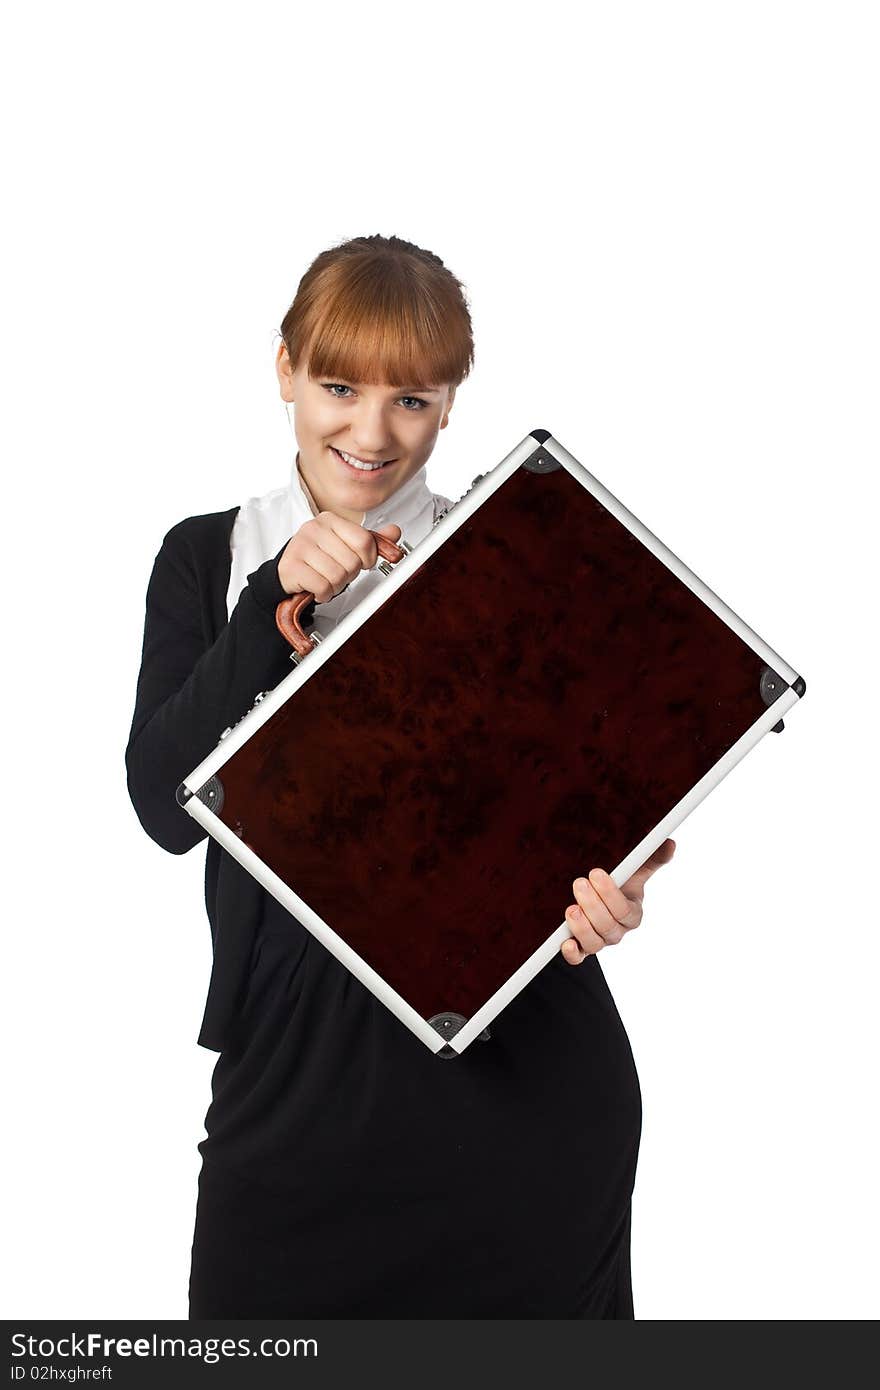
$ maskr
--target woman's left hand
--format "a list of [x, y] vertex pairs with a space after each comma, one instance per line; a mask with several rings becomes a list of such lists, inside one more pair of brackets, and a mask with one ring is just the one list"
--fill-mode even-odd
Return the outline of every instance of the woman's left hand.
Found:
[[621, 887], [616, 886], [608, 874], [599, 869], [592, 869], [588, 878], [575, 879], [572, 887], [577, 902], [566, 910], [565, 919], [573, 935], [562, 943], [561, 952], [568, 964], [579, 965], [589, 955], [595, 954], [606, 945], [618, 943], [626, 932], [638, 926], [642, 920], [644, 888], [649, 877], [673, 857], [676, 842], [668, 838]]

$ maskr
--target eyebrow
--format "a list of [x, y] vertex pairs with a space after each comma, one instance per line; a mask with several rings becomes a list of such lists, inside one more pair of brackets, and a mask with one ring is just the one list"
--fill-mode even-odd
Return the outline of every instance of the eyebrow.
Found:
[[388, 388], [403, 394], [408, 394], [416, 392], [423, 394], [439, 394], [440, 388], [424, 386], [409, 386], [411, 387], [393, 388]]

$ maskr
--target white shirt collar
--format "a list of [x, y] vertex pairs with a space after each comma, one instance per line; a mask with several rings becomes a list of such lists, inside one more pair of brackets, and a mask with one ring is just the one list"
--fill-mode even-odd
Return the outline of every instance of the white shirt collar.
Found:
[[[231, 566], [227, 598], [227, 612], [230, 617], [249, 575], [268, 559], [274, 557], [300, 526], [317, 514], [317, 509], [300, 474], [296, 455], [292, 461], [289, 486], [275, 489], [261, 496], [248, 499], [239, 509], [230, 538]], [[360, 524], [371, 530], [392, 522], [401, 527], [402, 537], [413, 547], [431, 531], [437, 514], [450, 500], [431, 491], [426, 482], [426, 469], [425, 464], [381, 504], [366, 511]], [[314, 626], [323, 637], [372, 588], [385, 577], [379, 569], [360, 572], [348, 587], [330, 601], [315, 607]]]

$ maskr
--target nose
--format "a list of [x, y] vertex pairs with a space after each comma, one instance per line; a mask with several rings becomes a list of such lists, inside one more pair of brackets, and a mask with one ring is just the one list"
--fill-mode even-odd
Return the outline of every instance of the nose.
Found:
[[384, 456], [392, 445], [393, 435], [389, 428], [383, 404], [364, 402], [355, 416], [352, 429], [353, 447], [351, 451], [360, 456], [375, 457]]

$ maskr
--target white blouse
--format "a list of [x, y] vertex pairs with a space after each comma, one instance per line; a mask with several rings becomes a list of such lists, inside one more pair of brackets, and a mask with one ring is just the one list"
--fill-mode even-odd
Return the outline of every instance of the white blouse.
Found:
[[[249, 500], [241, 505], [235, 519], [231, 535], [231, 569], [227, 597], [227, 610], [230, 617], [249, 575], [261, 564], [276, 554], [302, 524], [318, 514], [318, 509], [299, 471], [297, 454], [292, 464], [290, 484]], [[425, 465], [378, 506], [364, 513], [360, 524], [370, 530], [393, 522], [401, 528], [401, 537], [413, 547], [430, 532], [437, 517], [451, 504], [450, 499], [430, 491], [426, 481]], [[328, 602], [315, 605], [313, 629], [324, 637], [384, 576], [378, 568], [361, 571], [347, 587]]]

